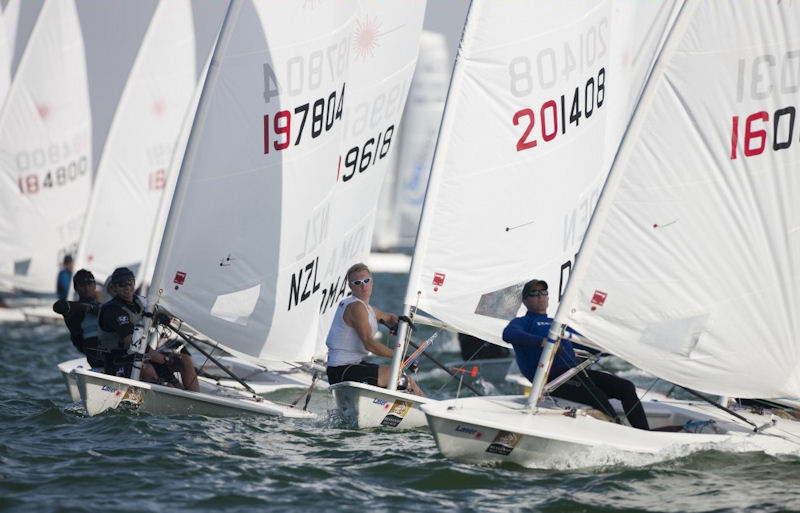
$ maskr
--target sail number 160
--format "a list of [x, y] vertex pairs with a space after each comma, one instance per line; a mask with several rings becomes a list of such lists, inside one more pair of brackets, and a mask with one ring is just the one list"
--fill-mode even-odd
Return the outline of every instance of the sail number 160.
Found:
[[787, 149], [792, 146], [796, 115], [796, 108], [792, 106], [776, 109], [773, 114], [763, 111], [753, 113], [745, 117], [742, 123], [739, 116], [733, 116], [731, 123], [730, 159], [735, 161], [739, 156], [740, 126], [743, 132], [741, 136], [745, 158], [762, 154], [767, 147], [768, 139], [772, 139], [771, 148], [773, 152]]

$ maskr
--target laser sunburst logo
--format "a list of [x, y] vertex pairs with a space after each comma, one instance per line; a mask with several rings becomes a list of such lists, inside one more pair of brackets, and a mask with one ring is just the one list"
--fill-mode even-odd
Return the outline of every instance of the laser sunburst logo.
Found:
[[400, 29], [403, 25], [381, 32], [382, 24], [375, 18], [370, 19], [368, 14], [364, 20], [357, 20], [354, 35], [355, 58], [356, 60], [360, 57], [362, 61], [366, 61], [367, 57], [372, 57], [376, 48], [380, 46], [380, 39], [384, 36], [396, 30]]

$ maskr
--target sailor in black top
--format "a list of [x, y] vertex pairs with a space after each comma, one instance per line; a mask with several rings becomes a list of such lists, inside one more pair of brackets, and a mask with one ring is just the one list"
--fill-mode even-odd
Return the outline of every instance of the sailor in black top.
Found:
[[99, 342], [98, 313], [100, 305], [96, 298], [96, 285], [94, 276], [87, 269], [81, 269], [74, 274], [73, 281], [73, 286], [79, 297], [77, 301], [68, 301], [62, 298], [54, 303], [53, 310], [62, 315], [65, 323], [70, 332], [70, 338], [76, 349], [85, 355], [92, 368], [99, 368], [104, 366], [104, 360], [102, 354], [98, 348]]
[[144, 308], [141, 302], [134, 294], [135, 279], [133, 272], [126, 268], [119, 268], [114, 271], [111, 279], [115, 286], [115, 296], [101, 306], [99, 313], [99, 334], [100, 346], [105, 353], [105, 373], [130, 377], [134, 355], [129, 353], [135, 326], [142, 320], [144, 313]]
[[[114, 297], [101, 306], [99, 316], [100, 345], [106, 352], [105, 373], [130, 377], [136, 354], [129, 353], [136, 325], [140, 323], [145, 315], [145, 307], [135, 295], [135, 277], [130, 269], [123, 267], [115, 269], [111, 278], [113, 285]], [[192, 359], [188, 352], [176, 353], [169, 351], [151, 350], [145, 355], [140, 376], [140, 380], [152, 382], [165, 382], [171, 385], [193, 391], [200, 391]], [[177, 382], [174, 376], [174, 372], [180, 372], [183, 385]]]

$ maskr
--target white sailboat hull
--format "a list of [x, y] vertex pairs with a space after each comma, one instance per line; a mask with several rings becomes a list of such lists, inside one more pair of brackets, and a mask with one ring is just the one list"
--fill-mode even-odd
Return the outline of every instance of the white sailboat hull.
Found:
[[[305, 389], [311, 386], [312, 380], [312, 374], [300, 368], [292, 368], [268, 371], [238, 359], [230, 357], [219, 357], [218, 361], [237, 376], [245, 380], [248, 385], [258, 394], [267, 394], [289, 389]], [[86, 358], [82, 357], [59, 363], [58, 366], [72, 400], [77, 403], [81, 399], [76, 380], [71, 371], [77, 368], [89, 370], [90, 366]], [[218, 386], [244, 391], [244, 387], [237, 381], [230, 378], [215, 366], [210, 367], [205, 363], [203, 369], [220, 375], [216, 378], [204, 376], [198, 376], [201, 388], [212, 390]], [[316, 380], [315, 388], [327, 388], [327, 382], [323, 380]]]
[[82, 357], [62, 362], [58, 364], [58, 368], [62, 375], [68, 392], [73, 402], [79, 402], [81, 398], [76, 379], [72, 373], [72, 369], [81, 368], [88, 370], [91, 368], [86, 358]]
[[314, 413], [263, 399], [255, 399], [251, 395], [234, 391], [227, 391], [218, 387], [206, 385], [201, 387], [202, 392], [192, 392], [76, 368], [71, 372], [77, 383], [81, 399], [90, 417], [112, 409], [123, 407], [158, 415], [187, 414], [222, 416], [249, 414], [296, 418], [315, 418]]
[[673, 402], [651, 401], [643, 403], [652, 428], [684, 425], [688, 422], [700, 422], [691, 429], [699, 432], [645, 431], [598, 419], [579, 409], [574, 417], [566, 415], [563, 407], [541, 407], [535, 415], [526, 410], [527, 396], [504, 396], [461, 399], [433, 402], [422, 406], [440, 452], [447, 458], [472, 463], [495, 463], [510, 462], [533, 468], [556, 468], [594, 466], [600, 463], [613, 463], [637, 456], [650, 456], [660, 459], [680, 456], [692, 451], [717, 447], [742, 451], [761, 451], [771, 454], [800, 453], [800, 423], [792, 420], [778, 419], [771, 414], [740, 413], [759, 426], [775, 423], [756, 434], [751, 426], [731, 421], [729, 416], [711, 406], [677, 401]]
[[426, 426], [426, 419], [419, 407], [434, 400], [399, 391], [391, 391], [383, 388], [362, 383], [348, 381], [331, 385], [330, 389], [336, 401], [339, 412], [350, 426], [357, 429], [372, 428], [407, 429], [419, 428]]

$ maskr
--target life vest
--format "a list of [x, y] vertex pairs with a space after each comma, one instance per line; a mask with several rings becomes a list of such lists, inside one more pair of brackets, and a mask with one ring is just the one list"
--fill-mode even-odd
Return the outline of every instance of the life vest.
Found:
[[[98, 320], [103, 318], [103, 310], [114, 301], [119, 307], [126, 312], [129, 317], [131, 323], [135, 326], [143, 319], [145, 310], [138, 298], [134, 297], [134, 302], [139, 308], [139, 313], [135, 312], [123, 301], [117, 301], [115, 297], [103, 304], [100, 309]], [[108, 332], [99, 326], [98, 335], [99, 343], [99, 347], [106, 351], [121, 350], [128, 349], [122, 343], [119, 336], [116, 332]]]
[[86, 312], [80, 324], [82, 332], [82, 336], [84, 340], [91, 338], [99, 337], [99, 318], [98, 314]]

